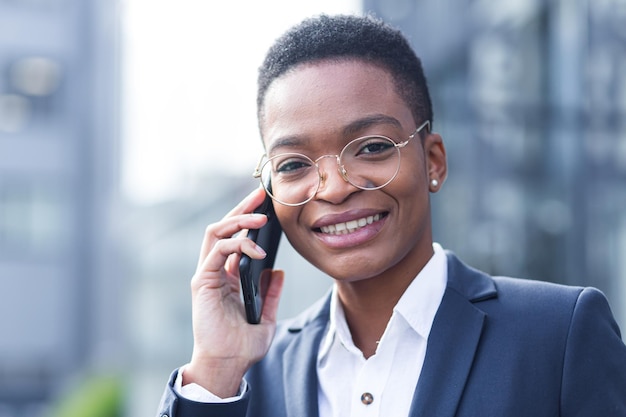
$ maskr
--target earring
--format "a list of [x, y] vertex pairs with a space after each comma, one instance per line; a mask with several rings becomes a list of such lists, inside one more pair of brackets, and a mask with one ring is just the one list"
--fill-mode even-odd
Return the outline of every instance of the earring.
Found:
[[438, 187], [439, 183], [437, 179], [432, 179], [430, 183], [433, 188], [434, 188]]

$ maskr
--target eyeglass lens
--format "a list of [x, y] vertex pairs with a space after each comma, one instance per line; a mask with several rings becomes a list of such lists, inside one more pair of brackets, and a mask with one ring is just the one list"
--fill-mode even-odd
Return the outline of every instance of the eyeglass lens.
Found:
[[[377, 136], [356, 139], [346, 145], [339, 156], [339, 175], [356, 187], [366, 190], [372, 190], [382, 188], [395, 178], [400, 166], [400, 152], [393, 141], [385, 137]], [[266, 185], [270, 179], [272, 186], [271, 196], [279, 202], [288, 205], [296, 205], [303, 204], [312, 199], [317, 192], [321, 184], [320, 168], [317, 162], [304, 155], [295, 153], [286, 153], [272, 157], [265, 162], [261, 170], [261, 181]], [[326, 177], [332, 173], [326, 173]]]

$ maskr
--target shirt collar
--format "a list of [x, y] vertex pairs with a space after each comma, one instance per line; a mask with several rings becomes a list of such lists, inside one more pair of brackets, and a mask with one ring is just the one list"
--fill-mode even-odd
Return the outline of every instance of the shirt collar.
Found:
[[[447, 260], [443, 248], [437, 243], [433, 243], [434, 254], [407, 288], [394, 308], [394, 316], [398, 315], [402, 317], [412, 329], [422, 337], [427, 340], [437, 311], [444, 293], [447, 282]], [[345, 349], [358, 351], [353, 342], [337, 292], [335, 284], [332, 291], [330, 306], [330, 318], [326, 335], [321, 345], [318, 358], [323, 359], [329, 352], [336, 337], [344, 345]]]
[[412, 282], [401, 297], [394, 309], [394, 313], [400, 314], [415, 331], [427, 341], [436, 314], [444, 294], [447, 281], [447, 259], [444, 251], [439, 244], [433, 243], [434, 254]]

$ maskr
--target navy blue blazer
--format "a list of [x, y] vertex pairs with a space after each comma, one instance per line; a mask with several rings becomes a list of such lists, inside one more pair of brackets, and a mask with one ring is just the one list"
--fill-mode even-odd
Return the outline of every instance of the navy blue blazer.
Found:
[[[452, 254], [448, 253], [448, 284], [431, 330], [423, 369], [412, 400], [410, 417], [556, 417], [626, 417], [626, 349], [605, 297], [598, 290], [502, 277], [491, 277], [464, 264]], [[294, 319], [279, 323], [276, 335], [267, 356], [247, 373], [249, 388], [238, 402], [223, 404], [201, 404], [178, 397], [171, 388], [177, 372], [171, 376], [158, 410], [159, 416], [182, 417], [243, 416], [252, 417], [301, 417], [318, 415], [316, 363], [318, 348], [329, 318], [329, 300], [328, 296]]]

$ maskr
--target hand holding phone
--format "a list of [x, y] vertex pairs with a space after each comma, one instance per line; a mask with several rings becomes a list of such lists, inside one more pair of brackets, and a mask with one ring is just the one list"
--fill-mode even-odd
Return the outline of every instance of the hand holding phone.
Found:
[[[192, 310], [194, 346], [190, 362], [185, 368], [184, 383], [195, 383], [223, 398], [235, 396], [241, 384], [241, 379], [251, 364], [259, 361], [266, 353], [274, 333], [276, 312], [285, 274], [273, 270], [264, 290], [260, 271], [271, 266], [280, 237], [279, 226], [270, 201], [265, 201], [266, 206], [260, 207], [255, 211], [269, 212], [269, 225], [261, 217], [249, 215], [265, 198], [263, 190], [257, 188], [220, 220], [208, 226], [205, 230], [197, 269], [191, 280]], [[233, 265], [232, 258], [241, 258], [247, 250], [256, 258], [260, 254], [252, 248], [248, 240], [237, 233], [247, 228], [269, 255], [267, 266], [255, 267], [257, 261], [243, 260], [241, 280], [238, 274], [239, 262]], [[251, 322], [260, 321], [261, 311], [265, 314], [262, 325], [245, 326], [247, 319], [242, 314], [242, 285], [248, 298], [247, 311]], [[268, 228], [273, 230], [275, 245], [270, 245], [263, 236]], [[263, 225], [263, 232], [252, 230]]]
[[247, 254], [242, 254], [239, 266], [240, 277], [247, 321], [252, 324], [258, 324], [260, 321], [265, 291], [269, 277], [273, 268], [279, 243], [282, 235], [282, 229], [274, 211], [272, 199], [267, 195], [263, 202], [254, 212], [267, 215], [268, 219], [267, 223], [259, 229], [250, 229], [247, 236], [262, 248], [268, 255], [262, 259], [252, 259]]

